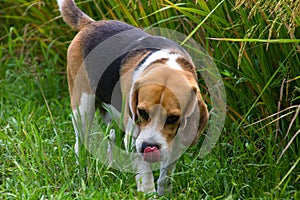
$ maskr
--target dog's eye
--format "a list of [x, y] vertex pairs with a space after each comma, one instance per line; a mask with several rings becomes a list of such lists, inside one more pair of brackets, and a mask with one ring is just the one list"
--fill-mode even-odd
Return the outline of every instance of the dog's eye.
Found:
[[147, 121], [149, 120], [149, 115], [147, 111], [142, 109], [138, 109], [138, 114], [139, 112], [140, 117]]
[[166, 120], [165, 125], [169, 125], [174, 124], [179, 120], [179, 116], [175, 115], [170, 115], [172, 116], [168, 116]]

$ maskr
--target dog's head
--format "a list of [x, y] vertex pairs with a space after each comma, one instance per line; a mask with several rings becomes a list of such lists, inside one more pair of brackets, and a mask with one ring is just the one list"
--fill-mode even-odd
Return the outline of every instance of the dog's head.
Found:
[[152, 66], [135, 82], [130, 95], [129, 100], [130, 115], [136, 125], [136, 146], [137, 152], [143, 155], [145, 161], [150, 162], [155, 162], [164, 160], [168, 158], [174, 147], [174, 139], [177, 134], [180, 142], [186, 146], [194, 144], [198, 141], [199, 135], [203, 129], [208, 119], [208, 113], [206, 105], [203, 101], [197, 83], [197, 79], [195, 74], [185, 70], [175, 70], [163, 64], [157, 64], [161, 66]]

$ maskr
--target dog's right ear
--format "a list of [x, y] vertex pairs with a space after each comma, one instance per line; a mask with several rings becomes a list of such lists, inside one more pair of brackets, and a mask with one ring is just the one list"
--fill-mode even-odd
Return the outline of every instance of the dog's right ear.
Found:
[[138, 100], [138, 85], [140, 85], [136, 82], [133, 87], [132, 92], [131, 90], [130, 95], [128, 99], [129, 111], [129, 115], [135, 124], [136, 123], [138, 122], [137, 110]]

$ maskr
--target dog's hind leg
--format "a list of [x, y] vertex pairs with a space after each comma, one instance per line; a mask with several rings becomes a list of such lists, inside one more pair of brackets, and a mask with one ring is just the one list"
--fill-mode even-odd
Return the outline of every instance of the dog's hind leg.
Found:
[[90, 129], [93, 122], [95, 111], [95, 96], [94, 94], [82, 93], [80, 98], [80, 102], [78, 106], [77, 107], [73, 109], [72, 122], [75, 130], [76, 140], [75, 147], [74, 147], [76, 155], [79, 156], [79, 142], [86, 144]]

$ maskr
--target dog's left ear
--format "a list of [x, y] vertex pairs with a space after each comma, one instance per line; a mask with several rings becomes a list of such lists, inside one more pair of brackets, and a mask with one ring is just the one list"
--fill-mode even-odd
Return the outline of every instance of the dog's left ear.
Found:
[[207, 123], [209, 116], [208, 109], [201, 96], [199, 88], [196, 86], [192, 86], [193, 91], [192, 98], [184, 113], [184, 116], [181, 122], [181, 126], [179, 130], [179, 141], [186, 146], [193, 145], [197, 143], [199, 139], [199, 137], [204, 128]]
[[200, 114], [199, 118], [199, 122], [197, 134], [192, 143], [192, 144], [196, 144], [198, 142], [200, 134], [201, 134], [207, 123], [209, 118], [209, 113], [207, 107], [207, 106], [203, 100], [199, 89], [198, 87], [193, 87], [193, 91], [194, 91], [197, 97], [197, 100]]

